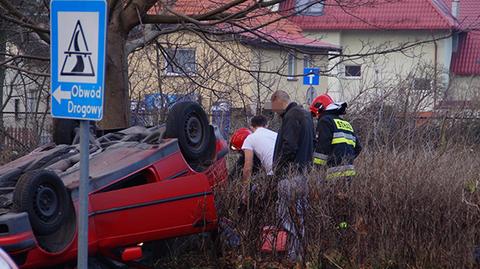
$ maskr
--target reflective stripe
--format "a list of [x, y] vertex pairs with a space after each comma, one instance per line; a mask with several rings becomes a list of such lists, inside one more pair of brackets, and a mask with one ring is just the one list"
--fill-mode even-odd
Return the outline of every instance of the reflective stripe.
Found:
[[342, 132], [337, 132], [333, 133], [333, 138], [344, 138], [349, 139], [355, 141], [356, 141], [356, 137], [354, 135]]
[[328, 179], [332, 179], [340, 177], [347, 177], [356, 176], [356, 171], [345, 171], [343, 172], [338, 172], [330, 174], [328, 174], [326, 178]]
[[344, 171], [353, 170], [355, 169], [354, 165], [341, 165], [343, 166], [338, 166], [332, 167], [327, 170], [327, 173], [331, 173], [340, 172]]
[[313, 163], [317, 165], [326, 165], [328, 159], [328, 155], [323, 154], [315, 152], [313, 154]]
[[350, 145], [354, 147], [356, 146], [356, 142], [352, 140], [345, 138], [335, 138], [333, 139], [332, 140], [332, 144], [339, 144], [344, 143]]
[[314, 159], [315, 158], [320, 158], [318, 159], [328, 160], [328, 155], [315, 152], [313, 154]]
[[339, 166], [330, 168], [327, 170], [327, 174], [326, 178], [329, 179], [331, 179], [339, 177], [349, 177], [357, 175], [355, 169], [353, 165], [346, 165], [344, 166]]
[[314, 157], [313, 159], [313, 163], [317, 165], [326, 165], [327, 161], [323, 159], [317, 158]]

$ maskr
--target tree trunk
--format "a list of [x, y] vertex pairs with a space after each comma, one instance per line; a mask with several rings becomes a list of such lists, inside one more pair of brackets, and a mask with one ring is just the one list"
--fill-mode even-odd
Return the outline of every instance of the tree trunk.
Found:
[[127, 37], [127, 34], [120, 28], [120, 17], [112, 18], [111, 21], [117, 19], [117, 23], [113, 21], [110, 22], [108, 27], [107, 44], [106, 72], [105, 83], [104, 113], [102, 121], [99, 123], [99, 127], [105, 130], [120, 128], [127, 128], [129, 125], [130, 110], [129, 99], [128, 68], [128, 56], [125, 49]]

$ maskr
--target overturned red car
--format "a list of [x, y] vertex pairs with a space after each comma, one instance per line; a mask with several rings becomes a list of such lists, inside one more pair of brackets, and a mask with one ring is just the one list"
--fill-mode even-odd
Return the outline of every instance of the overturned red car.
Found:
[[[171, 110], [166, 124], [150, 128], [134, 127], [92, 139], [90, 145], [89, 213], [89, 254], [106, 256], [118, 260], [131, 260], [139, 257], [134, 250], [141, 243], [179, 236], [215, 230], [217, 226], [217, 217], [212, 189], [227, 179], [225, 155], [228, 151], [226, 143], [216, 129], [209, 124], [206, 114], [198, 104], [191, 102], [183, 102], [175, 105]], [[39, 268], [74, 262], [77, 254], [77, 222], [79, 170], [79, 145], [49, 145], [41, 147], [21, 158], [0, 167], [0, 246], [10, 254], [20, 268]]]

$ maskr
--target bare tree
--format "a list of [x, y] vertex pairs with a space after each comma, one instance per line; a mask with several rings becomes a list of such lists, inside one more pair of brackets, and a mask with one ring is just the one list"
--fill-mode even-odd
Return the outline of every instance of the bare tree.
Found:
[[[301, 54], [311, 54], [326, 55], [335, 63], [322, 70], [323, 74], [328, 75], [343, 61], [360, 59], [372, 56], [406, 51], [417, 46], [451, 37], [451, 33], [422, 40], [405, 42], [400, 44], [387, 44], [376, 46], [366, 46], [359, 51], [346, 54], [305, 51], [303, 48], [289, 45], [274, 37], [272, 33], [282, 29], [278, 26], [269, 27], [316, 4], [327, 4], [324, 0], [310, 1], [303, 6], [279, 12], [272, 12], [269, 8], [282, 2], [284, 0], [269, 0], [253, 1], [247, 0], [203, 1], [201, 5], [185, 0], [170, 1], [162, 0], [108, 0], [109, 10], [107, 52], [106, 89], [104, 120], [100, 123], [103, 128], [119, 128], [128, 126], [130, 105], [129, 78], [128, 55], [155, 41], [160, 36], [183, 31], [188, 31], [198, 37], [217, 54], [217, 58], [228, 62], [228, 55], [216, 48], [222, 37], [229, 39], [240, 37], [254, 39]], [[0, 0], [0, 17], [9, 22], [25, 30], [29, 38], [45, 45], [49, 43], [48, 16], [49, 9], [47, 1], [33, 0], [14, 1], [10, 0]], [[356, 0], [350, 1], [337, 0], [332, 3], [340, 6], [345, 13], [357, 18], [352, 10], [363, 5], [374, 5], [377, 0], [365, 1]], [[265, 74], [274, 74], [287, 77], [286, 73], [279, 70], [253, 70], [256, 68], [233, 65], [239, 70], [250, 74], [252, 78]], [[304, 74], [295, 74], [298, 78]], [[8, 68], [19, 68], [13, 65]], [[251, 23], [255, 21], [262, 21], [259, 23]], [[217, 88], [212, 94], [216, 95]]]
[[[177, 25], [178, 29], [185, 28], [187, 23], [199, 25], [206, 24], [213, 25], [217, 23], [238, 20], [245, 18], [254, 10], [275, 5], [281, 0], [267, 1], [251, 1], [243, 0], [227, 1], [220, 3], [211, 3], [210, 8], [205, 9], [196, 14], [190, 14], [175, 10], [177, 4], [188, 4], [188, 1], [135, 0], [131, 1], [119, 0], [108, 0], [109, 9], [108, 24], [107, 57], [106, 78], [105, 115], [101, 125], [105, 128], [119, 128], [128, 126], [128, 110], [129, 106], [128, 99], [128, 63], [127, 58], [128, 54], [127, 45], [129, 34], [136, 26], [148, 24], [167, 25]], [[38, 22], [38, 17], [27, 16], [24, 11], [25, 3], [47, 3], [43, 1], [18, 1], [0, 0], [1, 11], [0, 16], [4, 19], [17, 24], [34, 32], [38, 38], [44, 42], [49, 44], [49, 32], [47, 24]], [[150, 32], [138, 42], [134, 43], [140, 46], [162, 33], [162, 28], [155, 29]], [[158, 11], [155, 15], [148, 12], [155, 6]], [[44, 5], [43, 10], [48, 12], [48, 6]], [[134, 49], [137, 45], [129, 46], [130, 50]]]

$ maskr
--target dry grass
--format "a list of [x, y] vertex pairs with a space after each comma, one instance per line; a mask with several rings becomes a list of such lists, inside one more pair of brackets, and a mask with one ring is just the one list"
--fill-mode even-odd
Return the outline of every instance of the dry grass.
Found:
[[[440, 152], [412, 148], [398, 152], [380, 149], [373, 152], [365, 151], [357, 161], [358, 174], [344, 195], [339, 195], [339, 184], [320, 182], [323, 177], [321, 171], [309, 174], [310, 189], [308, 209], [306, 216], [306, 237], [307, 261], [311, 267], [319, 267], [325, 264], [325, 256], [342, 268], [475, 268], [473, 252], [480, 239], [478, 225], [480, 221], [480, 192], [477, 188], [480, 178], [480, 156], [473, 149], [456, 147]], [[274, 187], [257, 178], [257, 183], [261, 184], [259, 193], [253, 201], [255, 205], [242, 216], [236, 210], [239, 205], [238, 184], [232, 184], [217, 196], [221, 214], [231, 220], [242, 238], [241, 247], [229, 250], [238, 256], [251, 257], [256, 261], [271, 257], [259, 255], [261, 226], [276, 224], [275, 204], [272, 195]], [[348, 229], [337, 229], [338, 215], [347, 215], [349, 224]]]

